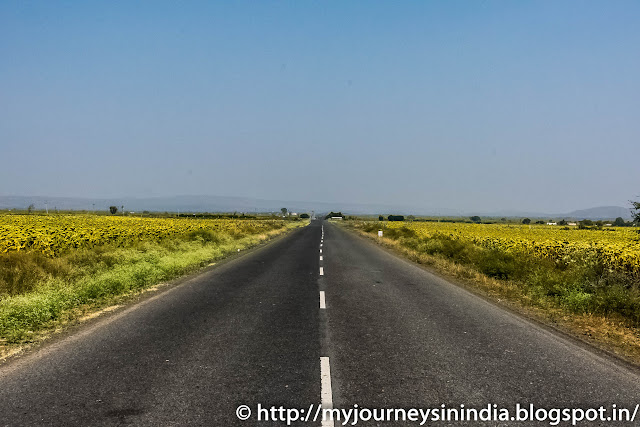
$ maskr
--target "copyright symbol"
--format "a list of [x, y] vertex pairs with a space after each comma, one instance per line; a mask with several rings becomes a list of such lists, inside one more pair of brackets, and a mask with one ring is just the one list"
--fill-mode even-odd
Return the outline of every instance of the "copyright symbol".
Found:
[[249, 419], [251, 415], [251, 410], [249, 406], [245, 405], [239, 405], [236, 410], [236, 414], [237, 418], [243, 421]]

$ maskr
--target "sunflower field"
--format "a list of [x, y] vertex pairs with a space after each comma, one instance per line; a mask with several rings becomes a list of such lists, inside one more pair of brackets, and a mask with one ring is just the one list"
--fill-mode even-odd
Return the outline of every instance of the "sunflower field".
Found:
[[406, 230], [413, 236], [420, 238], [446, 237], [487, 248], [515, 254], [529, 254], [567, 264], [590, 262], [598, 262], [612, 270], [627, 272], [636, 274], [640, 273], [640, 235], [637, 228], [627, 227], [608, 227], [601, 229], [580, 229], [576, 227], [569, 227], [541, 225], [495, 224], [448, 223], [430, 222], [389, 222], [379, 223], [372, 222], [355, 225], [360, 228], [364, 227], [387, 230]]
[[119, 247], [127, 247], [137, 242], [148, 241], [160, 242], [164, 239], [201, 231], [207, 231], [230, 236], [241, 236], [249, 234], [258, 234], [285, 227], [282, 220], [215, 219], [179, 218], [149, 218], [114, 216], [82, 215], [22, 215], [0, 214], [0, 254], [21, 251], [31, 251], [54, 257], [65, 251], [76, 248], [91, 248], [107, 244]]

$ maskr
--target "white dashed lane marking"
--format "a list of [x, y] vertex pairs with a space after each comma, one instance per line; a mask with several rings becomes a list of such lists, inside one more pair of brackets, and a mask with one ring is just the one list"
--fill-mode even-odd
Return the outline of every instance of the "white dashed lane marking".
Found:
[[[329, 357], [320, 357], [321, 377], [321, 404], [323, 409], [333, 409], [333, 403], [331, 379], [330, 366]], [[320, 309], [326, 309], [326, 304], [325, 291], [319, 291], [319, 303]], [[323, 427], [334, 427], [334, 422], [330, 419], [324, 420], [323, 418], [321, 425]], [[321, 255], [323, 252], [324, 229], [322, 227], [322, 233], [319, 251]], [[324, 269], [322, 266], [318, 268], [320, 276], [324, 276]], [[319, 256], [320, 261], [323, 261], [323, 255]]]
[[[330, 366], [329, 357], [320, 357], [321, 371], [321, 403], [323, 409], [333, 409], [332, 390], [331, 381]], [[322, 420], [322, 427], [333, 427], [334, 423], [330, 416], [328, 420]]]

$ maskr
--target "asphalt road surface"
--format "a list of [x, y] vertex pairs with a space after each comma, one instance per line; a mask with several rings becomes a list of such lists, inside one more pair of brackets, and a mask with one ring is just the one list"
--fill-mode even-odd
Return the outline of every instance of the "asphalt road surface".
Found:
[[[410, 414], [411, 408], [443, 410], [469, 408], [499, 416], [503, 407], [516, 417], [516, 405], [544, 409], [537, 416], [563, 414], [552, 410], [579, 408], [588, 419], [602, 406], [605, 421], [596, 420], [589, 425], [640, 425], [640, 412], [633, 423], [608, 422], [605, 417], [632, 415], [640, 399], [640, 372], [496, 306], [329, 223], [317, 220], [281, 239], [207, 271], [142, 302], [105, 317], [43, 347], [0, 367], [0, 425], [132, 425], [283, 426], [288, 415], [292, 425], [340, 426], [344, 421], [312, 421], [322, 408], [352, 410], [349, 426], [356, 410], [379, 420], [358, 421], [356, 425], [420, 425], [422, 415], [397, 422], [379, 419]], [[549, 419], [540, 422], [503, 420], [439, 421], [430, 418], [426, 425], [550, 425]]]

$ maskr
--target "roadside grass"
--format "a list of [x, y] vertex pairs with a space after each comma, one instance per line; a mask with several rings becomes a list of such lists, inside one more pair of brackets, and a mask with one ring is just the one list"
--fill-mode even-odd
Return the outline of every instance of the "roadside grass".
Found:
[[73, 250], [56, 258], [49, 258], [34, 252], [22, 252], [0, 255], [0, 356], [8, 351], [9, 347], [36, 341], [63, 324], [79, 319], [94, 311], [119, 303], [132, 295], [158, 284], [195, 271], [231, 254], [250, 247], [304, 224], [289, 222], [267, 232], [223, 234], [200, 230], [160, 242], [141, 242], [126, 248], [107, 246]]
[[374, 224], [356, 228], [346, 223], [342, 225], [397, 251], [414, 262], [428, 266], [438, 272], [456, 279], [467, 287], [478, 290], [483, 294], [516, 310], [532, 316], [545, 323], [554, 325], [587, 341], [595, 341], [602, 347], [640, 364], [640, 278], [623, 272], [609, 270], [596, 262], [564, 264], [522, 253], [510, 253], [493, 249], [488, 249], [444, 235], [437, 235], [430, 238], [420, 238], [409, 228], [387, 229], [383, 238], [377, 237], [378, 226]]

